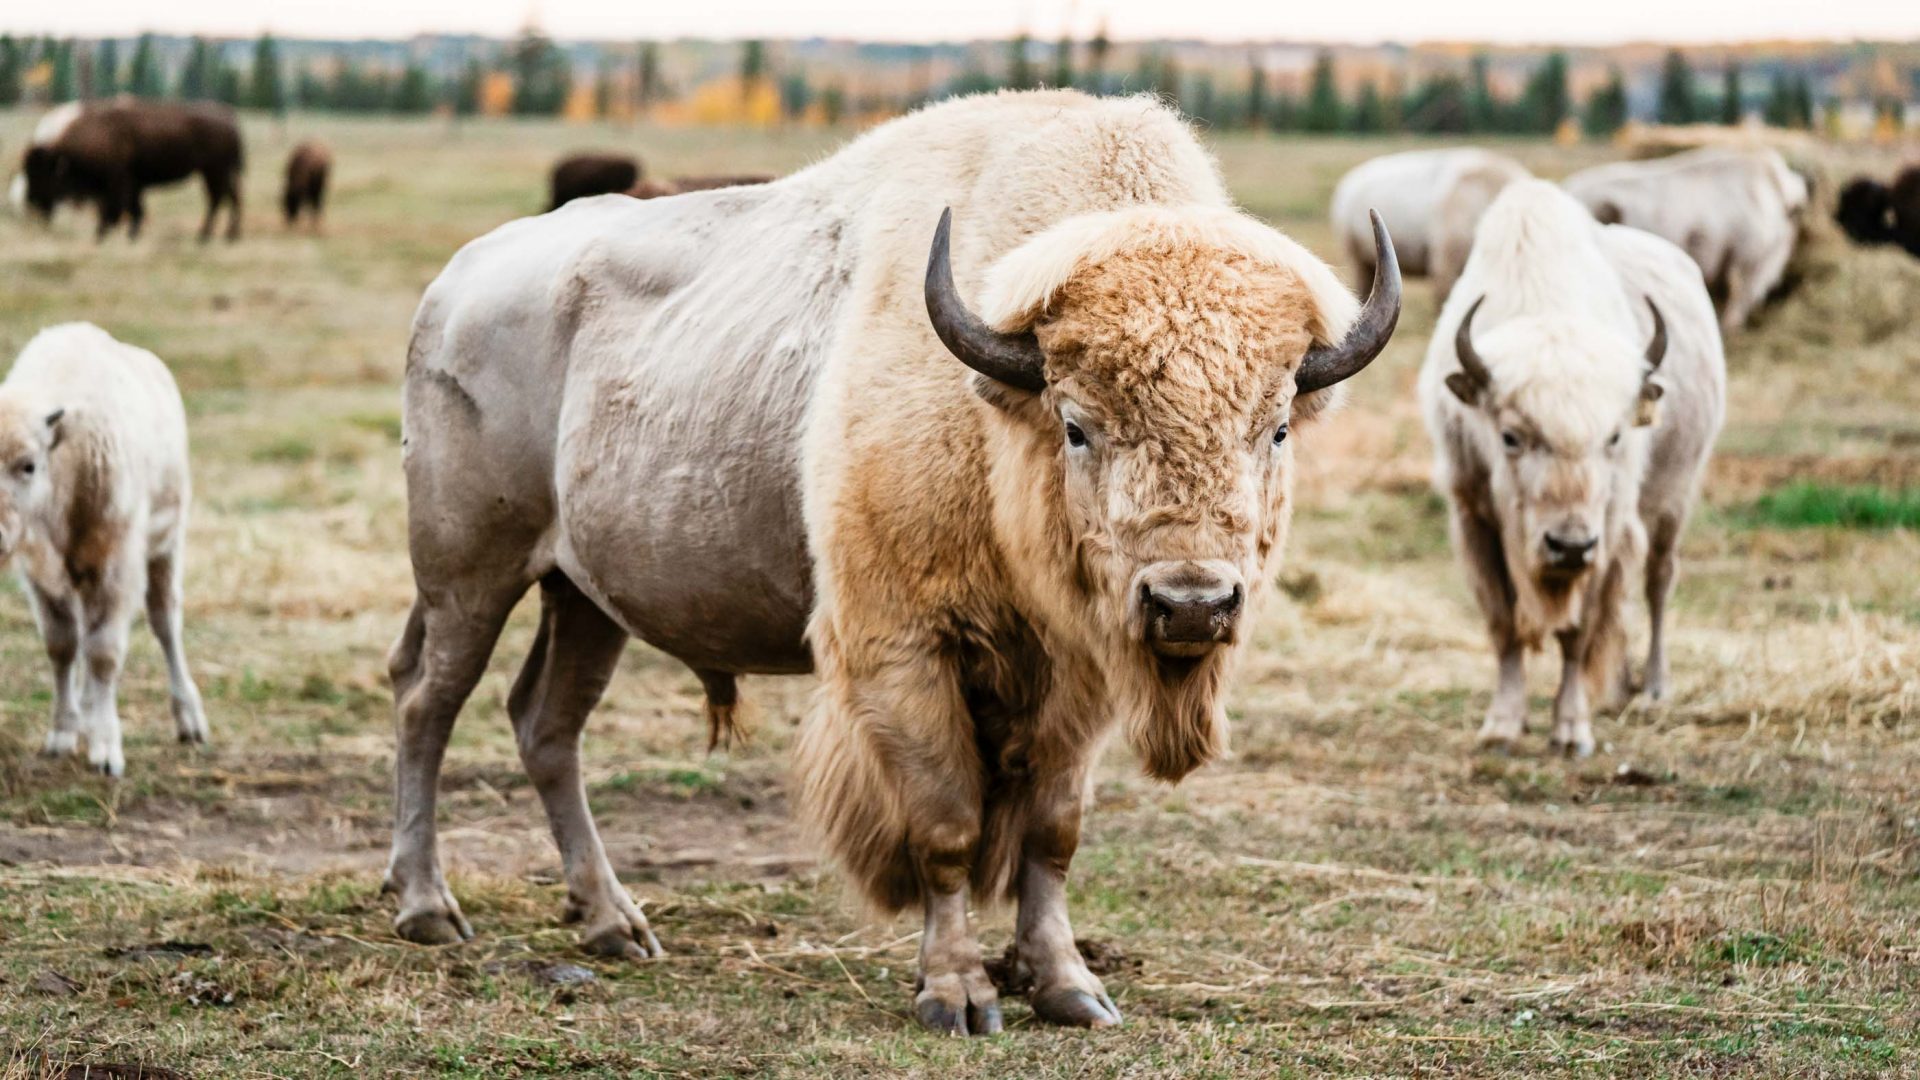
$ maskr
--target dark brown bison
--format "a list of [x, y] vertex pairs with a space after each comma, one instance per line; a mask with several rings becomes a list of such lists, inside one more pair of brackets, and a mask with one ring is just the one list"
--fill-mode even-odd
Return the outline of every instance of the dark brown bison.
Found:
[[626, 192], [640, 182], [641, 166], [637, 159], [627, 155], [591, 153], [568, 156], [555, 165], [550, 180], [550, 212], [574, 199], [597, 195]]
[[1851, 239], [1863, 244], [1896, 244], [1920, 258], [1920, 164], [1903, 169], [1890, 185], [1865, 177], [1856, 178], [1842, 190], [1834, 218]]
[[329, 149], [318, 140], [306, 140], [297, 145], [291, 153], [287, 162], [283, 206], [287, 226], [293, 229], [304, 212], [311, 227], [318, 231], [332, 159]]
[[129, 237], [136, 237], [144, 218], [143, 192], [147, 187], [178, 182], [198, 173], [206, 185], [208, 205], [199, 236], [203, 242], [211, 236], [216, 213], [223, 204], [229, 208], [228, 240], [239, 238], [241, 214], [240, 175], [243, 165], [242, 141], [231, 110], [206, 103], [181, 104], [149, 102], [123, 97], [106, 102], [60, 106], [43, 119], [23, 160], [24, 202], [38, 215], [49, 220], [59, 202], [91, 202], [98, 208], [100, 238], [127, 216]]
[[765, 174], [681, 177], [669, 180], [642, 180], [625, 193], [632, 197], [643, 199], [662, 197], [697, 191], [764, 184], [772, 181], [775, 177]]

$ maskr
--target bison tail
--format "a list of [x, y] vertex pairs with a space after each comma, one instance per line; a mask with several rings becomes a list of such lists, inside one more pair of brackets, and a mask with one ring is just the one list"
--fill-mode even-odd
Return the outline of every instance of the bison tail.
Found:
[[724, 744], [730, 751], [737, 743], [745, 744], [749, 733], [741, 720], [742, 706], [738, 697], [737, 678], [731, 673], [709, 669], [696, 669], [695, 673], [702, 683], [705, 695], [704, 715], [707, 723], [709, 739], [707, 749], [709, 755]]

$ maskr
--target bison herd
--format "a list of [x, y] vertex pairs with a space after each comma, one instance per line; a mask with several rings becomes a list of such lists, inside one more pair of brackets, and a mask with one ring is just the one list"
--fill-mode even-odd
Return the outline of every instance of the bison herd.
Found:
[[[1430, 276], [1443, 303], [1417, 382], [1456, 548], [1489, 629], [1498, 677], [1480, 739], [1507, 746], [1526, 731], [1525, 654], [1554, 642], [1562, 660], [1551, 742], [1575, 756], [1593, 752], [1592, 708], [1669, 690], [1665, 619], [1678, 545], [1726, 408], [1722, 332], [1741, 325], [1780, 279], [1808, 202], [1808, 184], [1771, 150], [1711, 150], [1587, 170], [1555, 186], [1482, 149], [1420, 152], [1368, 161], [1335, 190], [1332, 223], [1367, 292], [1358, 301], [1332, 266], [1237, 208], [1191, 128], [1158, 100], [1044, 91], [962, 98], [887, 124], [795, 175], [646, 179], [634, 158], [582, 154], [553, 169], [550, 213], [509, 223], [463, 247], [426, 291], [413, 322], [404, 386], [404, 452], [415, 601], [389, 658], [397, 721], [395, 828], [386, 880], [401, 937], [440, 944], [473, 935], [439, 861], [435, 801], [447, 739], [516, 602], [538, 587], [540, 628], [507, 701], [516, 740], [562, 856], [571, 917], [593, 953], [646, 959], [662, 946], [608, 861], [581, 782], [580, 735], [630, 638], [643, 639], [699, 675], [715, 735], [731, 728], [738, 676], [815, 672], [822, 687], [795, 749], [799, 808], [864, 897], [883, 912], [917, 908], [924, 918], [913, 1012], [930, 1029], [966, 1035], [999, 1032], [1003, 1017], [971, 923], [976, 900], [1014, 904], [1016, 969], [1041, 1020], [1095, 1028], [1121, 1021], [1113, 1000], [1075, 946], [1066, 890], [1097, 754], [1118, 733], [1154, 777], [1174, 782], [1226, 750], [1226, 685], [1287, 549], [1299, 455], [1396, 330], [1403, 272]], [[203, 740], [207, 729], [180, 645], [178, 570], [189, 498], [184, 413], [160, 361], [87, 325], [35, 337], [0, 390], [0, 555], [21, 558], [56, 680], [50, 753], [78, 750], [108, 774], [122, 772], [113, 685], [141, 601], [167, 658], [180, 737]], [[118, 101], [50, 114], [24, 160], [25, 200], [43, 215], [65, 199], [95, 202], [102, 230], [141, 223], [141, 190], [198, 173], [237, 235], [241, 146], [231, 115], [209, 108]], [[1841, 196], [1841, 222], [1857, 240], [1914, 245], [1919, 179], [1911, 169], [1888, 188], [1862, 180]], [[331, 156], [309, 141], [287, 163], [286, 217], [318, 221]], [[1625, 656], [1627, 595], [1642, 580], [1652, 633], [1639, 677]]]

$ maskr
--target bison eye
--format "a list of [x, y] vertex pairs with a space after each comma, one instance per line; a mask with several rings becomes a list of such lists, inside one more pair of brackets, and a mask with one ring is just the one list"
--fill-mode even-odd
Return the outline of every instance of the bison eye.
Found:
[[1609, 449], [1615, 448], [1619, 445], [1622, 435], [1620, 431], [1616, 430], [1611, 436], [1608, 442]]
[[1276, 429], [1272, 440], [1274, 445], [1277, 446], [1285, 442], [1289, 433], [1289, 424], [1283, 423]]
[[1085, 433], [1078, 425], [1071, 421], [1065, 421], [1065, 427], [1066, 439], [1069, 446], [1073, 448], [1084, 448], [1087, 444], [1087, 439]]
[[1520, 450], [1521, 446], [1521, 441], [1518, 435], [1512, 431], [1502, 431], [1502, 437], [1503, 443], [1506, 449], [1510, 452], [1516, 452]]
[[35, 474], [36, 464], [31, 460], [27, 460], [19, 463], [15, 466], [16, 471], [23, 477], [30, 477]]

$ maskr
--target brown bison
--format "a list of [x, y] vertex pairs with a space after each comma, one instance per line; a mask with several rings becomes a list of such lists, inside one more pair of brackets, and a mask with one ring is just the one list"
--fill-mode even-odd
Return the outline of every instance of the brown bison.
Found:
[[550, 179], [550, 210], [556, 210], [571, 200], [597, 195], [627, 192], [638, 184], [642, 170], [637, 158], [626, 155], [591, 153], [573, 155], [563, 159], [553, 167]]
[[147, 187], [178, 182], [198, 173], [204, 180], [209, 202], [199, 235], [202, 242], [210, 238], [220, 206], [228, 207], [228, 240], [239, 239], [241, 223], [240, 177], [243, 166], [242, 141], [231, 110], [206, 103], [181, 104], [150, 102], [123, 97], [102, 103], [64, 105], [50, 112], [40, 123], [23, 161], [24, 201], [40, 217], [50, 219], [56, 206], [63, 201], [95, 203], [99, 216], [98, 237], [103, 237], [126, 216], [129, 238], [137, 236], [144, 219], [143, 193]]
[[303, 212], [307, 216], [310, 226], [318, 230], [332, 161], [331, 153], [324, 144], [316, 140], [308, 140], [296, 145], [287, 162], [283, 206], [287, 227], [294, 228]]
[[1890, 185], [1865, 177], [1856, 178], [1841, 191], [1834, 219], [1852, 240], [1862, 244], [1896, 244], [1914, 256], [1920, 256], [1920, 164], [1902, 170]]
[[395, 838], [386, 884], [399, 897], [398, 933], [415, 942], [452, 942], [471, 935], [437, 859], [435, 788], [451, 728], [519, 598], [539, 586], [541, 627], [506, 703], [520, 750], [561, 852], [570, 911], [591, 951], [646, 958], [659, 944], [606, 857], [581, 783], [581, 731], [632, 635], [699, 672], [715, 708], [730, 709], [737, 674], [818, 671], [822, 688], [796, 753], [801, 803], [831, 852], [875, 907], [924, 913], [915, 1016], [940, 1032], [991, 1034], [1003, 1024], [971, 922], [970, 898], [1017, 902], [1016, 968], [1042, 1021], [1096, 1027], [1120, 1021], [1112, 1000], [1075, 947], [1065, 888], [1096, 757], [1121, 731], [1151, 775], [1175, 781], [1225, 750], [1227, 675], [1276, 573], [1292, 516], [1296, 450], [1318, 416], [1384, 347], [1399, 312], [1399, 276], [1384, 229], [1374, 220], [1376, 281], [1365, 307], [1304, 247], [1235, 208], [1213, 161], [1176, 113], [1153, 100], [1050, 91], [965, 97], [889, 123], [818, 164], [774, 183], [653, 200], [595, 199], [507, 225], [463, 248], [426, 292], [413, 325], [404, 391], [410, 551], [418, 596], [389, 658], [397, 711]]
[[626, 192], [630, 197], [645, 199], [670, 196], [696, 191], [702, 191], [733, 187], [761, 185], [772, 181], [775, 177], [765, 174], [681, 177], [668, 180], [642, 180]]

